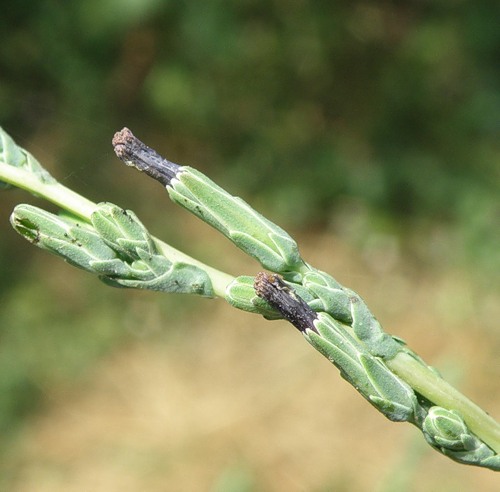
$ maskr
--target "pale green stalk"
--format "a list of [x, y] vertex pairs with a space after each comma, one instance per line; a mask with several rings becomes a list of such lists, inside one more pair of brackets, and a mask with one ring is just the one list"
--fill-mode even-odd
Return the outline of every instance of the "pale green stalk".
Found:
[[98, 205], [75, 192], [56, 181], [51, 180], [47, 182], [42, 181], [39, 177], [21, 168], [8, 165], [4, 162], [0, 161], [0, 180], [13, 186], [27, 191], [40, 198], [42, 198], [52, 203], [78, 217], [79, 217], [90, 223], [90, 217]]
[[399, 352], [395, 357], [386, 361], [386, 365], [397, 375], [419, 393], [437, 405], [458, 411], [470, 430], [474, 433], [500, 455], [500, 426], [492, 417], [430, 369], [405, 352]]
[[175, 258], [180, 262], [184, 262], [192, 264], [204, 270], [208, 275], [212, 283], [214, 294], [219, 297], [224, 298], [227, 287], [229, 286], [234, 279], [232, 275], [212, 267], [178, 250], [157, 238], [154, 238], [155, 243], [159, 250], [166, 256]]

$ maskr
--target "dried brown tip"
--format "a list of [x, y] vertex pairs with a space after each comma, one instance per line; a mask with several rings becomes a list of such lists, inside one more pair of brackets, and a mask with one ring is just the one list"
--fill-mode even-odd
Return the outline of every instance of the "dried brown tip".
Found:
[[132, 142], [135, 137], [132, 133], [128, 128], [124, 127], [123, 129], [115, 133], [112, 140], [112, 144], [115, 152], [120, 159], [123, 156], [125, 156], [125, 150], [127, 145], [131, 145]]
[[116, 155], [128, 166], [132, 166], [139, 170], [144, 172], [164, 185], [166, 187], [177, 174], [181, 166], [171, 162], [164, 158], [133, 135], [134, 134], [126, 127], [115, 133], [112, 142]]
[[260, 272], [255, 276], [254, 286], [257, 296], [267, 301], [273, 307], [279, 311], [285, 319], [286, 319], [302, 332], [306, 331], [307, 329], [315, 331], [314, 320], [317, 319], [317, 315], [302, 298], [277, 275], [264, 272]]

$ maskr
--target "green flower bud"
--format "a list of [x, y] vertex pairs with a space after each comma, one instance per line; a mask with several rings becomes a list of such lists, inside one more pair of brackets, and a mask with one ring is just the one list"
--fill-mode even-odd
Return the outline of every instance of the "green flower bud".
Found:
[[313, 269], [304, 275], [303, 286], [316, 296], [321, 303], [321, 310], [330, 314], [335, 319], [348, 324], [352, 324], [352, 318], [350, 306], [351, 302], [349, 296], [345, 290], [334, 278], [327, 274], [315, 269]]
[[212, 284], [207, 273], [199, 267], [178, 261], [172, 261], [158, 252], [151, 237], [142, 224], [132, 212], [123, 210], [113, 204], [101, 204], [91, 217], [96, 229], [85, 223], [80, 223], [69, 217], [64, 216], [60, 217], [29, 205], [18, 205], [10, 218], [14, 229], [31, 242], [40, 247], [62, 257], [68, 262], [87, 271], [99, 275], [100, 279], [109, 285], [172, 292], [196, 294], [210, 297], [214, 295]]
[[258, 260], [265, 269], [285, 275], [287, 279], [293, 280], [298, 272], [308, 271], [300, 255], [297, 244], [285, 231], [258, 213], [240, 198], [232, 196], [200, 172], [188, 167], [181, 167], [179, 171], [167, 186], [167, 190], [172, 200], [187, 209], [222, 233], [244, 252]]
[[423, 429], [430, 443], [436, 446], [445, 448], [451, 450], [469, 451], [476, 448], [480, 441], [470, 432], [465, 423], [458, 413], [458, 412], [435, 406], [430, 408], [428, 414], [423, 423]]
[[449, 457], [461, 463], [483, 466], [500, 472], [500, 456], [471, 432], [458, 412], [435, 406], [429, 409], [428, 414], [423, 421], [422, 430], [427, 441], [434, 447]]
[[106, 243], [114, 250], [118, 253], [130, 259], [135, 259], [137, 256], [137, 250], [141, 249], [151, 254], [156, 254], [157, 250], [151, 236], [145, 227], [135, 214], [129, 210], [125, 210], [111, 203], [99, 203], [97, 210], [91, 215], [91, 221], [95, 229]]
[[22, 204], [15, 207], [10, 219], [11, 223], [15, 230], [28, 240], [39, 247], [64, 258], [68, 262], [88, 271], [93, 271], [92, 262], [114, 260], [116, 256], [115, 252], [101, 239], [99, 235], [86, 224], [76, 222], [66, 217], [60, 217], [33, 206]]

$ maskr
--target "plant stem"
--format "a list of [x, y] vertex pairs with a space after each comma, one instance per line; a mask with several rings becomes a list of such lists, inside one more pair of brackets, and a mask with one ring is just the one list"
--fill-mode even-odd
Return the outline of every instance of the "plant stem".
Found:
[[46, 183], [42, 181], [35, 175], [20, 168], [0, 163], [0, 180], [27, 191], [36, 196], [47, 200], [64, 209], [76, 216], [90, 223], [90, 217], [98, 205], [57, 182], [50, 183]]
[[500, 425], [492, 417], [448, 383], [408, 354], [400, 352], [392, 359], [385, 361], [386, 365], [397, 375], [407, 383], [417, 392], [437, 405], [448, 409], [457, 410], [471, 431], [492, 448], [495, 452], [500, 453]]
[[[27, 191], [54, 204], [87, 222], [91, 223], [91, 214], [97, 209], [97, 204], [89, 200], [68, 188], [57, 182], [45, 183], [35, 175], [20, 168], [0, 163], [0, 180]], [[233, 281], [234, 277], [207, 265], [187, 255], [158, 239], [154, 238], [155, 243], [160, 251], [169, 259], [195, 265], [205, 270], [211, 280], [214, 292], [218, 297], [224, 297], [227, 285]]]
[[226, 288], [234, 279], [234, 277], [226, 273], [209, 266], [187, 255], [155, 237], [153, 237], [156, 245], [163, 254], [170, 259], [175, 259], [180, 262], [183, 262], [197, 266], [204, 270], [208, 275], [212, 283], [212, 285], [215, 295], [224, 299]]

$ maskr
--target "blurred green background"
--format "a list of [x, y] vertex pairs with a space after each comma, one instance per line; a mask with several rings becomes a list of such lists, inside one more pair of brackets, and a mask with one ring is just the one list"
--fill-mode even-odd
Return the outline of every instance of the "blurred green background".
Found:
[[[425, 308], [440, 330], [444, 322], [443, 345], [452, 337], [481, 337], [494, 358], [500, 343], [494, 319], [498, 313], [500, 185], [500, 3], [490, 0], [380, 2], [376, 1], [226, 1], [180, 2], [153, 0], [19, 1], [5, 5], [0, 20], [0, 124], [64, 184], [95, 201], [110, 201], [134, 210], [157, 236], [234, 274], [255, 274], [257, 267], [226, 248], [226, 243], [169, 203], [161, 187], [117, 163], [109, 143], [114, 132], [125, 126], [172, 161], [197, 167], [233, 193], [244, 197], [262, 212], [297, 235], [319, 267], [338, 266], [343, 282], [359, 290], [390, 323], [413, 324], [406, 320], [420, 311], [418, 293], [426, 286], [432, 307]], [[201, 313], [213, 313], [213, 304], [203, 300], [111, 289], [23, 242], [8, 225], [8, 217], [15, 203], [41, 203], [18, 190], [0, 194], [0, 449], [6, 464], [1, 473], [7, 490], [30, 490], [26, 478], [34, 468], [57, 490], [50, 477], [68, 473], [66, 468], [45, 468], [26, 451], [31, 438], [22, 438], [42, 417], [73, 397], [73, 384], [84, 393], [96, 367], [130, 347], [163, 345], [167, 358], [189, 332], [193, 343], [206, 332], [197, 325]], [[242, 453], [244, 466], [220, 465], [211, 481], [216, 490], [276, 490], [262, 476], [259, 466]], [[333, 480], [330, 474], [314, 487], [304, 479], [295, 490], [340, 490], [351, 478], [345, 469]], [[487, 402], [497, 373], [485, 362], [481, 372]], [[261, 321], [237, 313], [229, 322], [243, 325]], [[194, 357], [189, 344], [181, 368]], [[110, 486], [101, 490], [143, 490], [140, 485], [127, 489]], [[396, 278], [405, 289], [396, 288], [387, 280]], [[148, 490], [181, 490], [160, 487], [149, 483]], [[223, 318], [230, 308], [217, 304]], [[383, 284], [396, 297], [387, 299]], [[245, 344], [251, 341], [249, 325]]]

